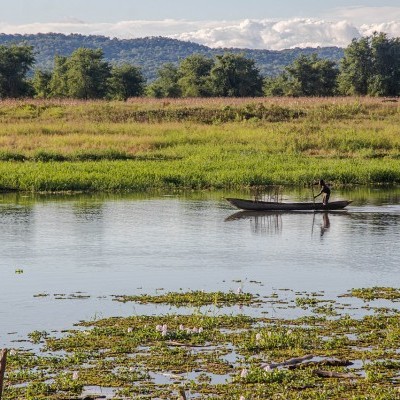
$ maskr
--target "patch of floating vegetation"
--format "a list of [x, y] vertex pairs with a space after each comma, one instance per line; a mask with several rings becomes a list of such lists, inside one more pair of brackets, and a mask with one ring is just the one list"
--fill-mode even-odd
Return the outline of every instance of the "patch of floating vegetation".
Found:
[[258, 304], [262, 301], [258, 297], [250, 293], [243, 293], [239, 291], [239, 293], [229, 292], [228, 293], [219, 291], [217, 292], [191, 291], [187, 292], [171, 292], [164, 294], [151, 296], [147, 294], [130, 296], [125, 295], [121, 296], [114, 296], [114, 301], [125, 302], [134, 302], [142, 304], [166, 304], [178, 307], [182, 307], [193, 306], [197, 307], [210, 305], [214, 305], [218, 307], [237, 305], [237, 304], [246, 305], [253, 305]]
[[[300, 313], [305, 308], [330, 308], [331, 314], [315, 312], [295, 319], [257, 317], [243, 314], [219, 315], [219, 309], [212, 315], [198, 311], [191, 314], [139, 315], [106, 318], [92, 321], [82, 321], [74, 328], [57, 337], [44, 331], [34, 331], [28, 336], [32, 343], [39, 343], [41, 352], [36, 353], [31, 350], [13, 349], [9, 353], [6, 375], [4, 400], [29, 399], [78, 399], [86, 396], [88, 388], [105, 389], [108, 398], [117, 399], [219, 399], [234, 400], [277, 399], [356, 400], [367, 399], [385, 400], [400, 399], [400, 312], [398, 308], [375, 308], [372, 313], [358, 318], [334, 312], [341, 305], [335, 301], [322, 299], [304, 292], [293, 303]], [[213, 304], [218, 308], [222, 301], [215, 301], [215, 293], [188, 292], [151, 296], [138, 296], [129, 300], [148, 303], [164, 303], [185, 306]], [[218, 293], [219, 299], [226, 299], [224, 305], [242, 301], [243, 293]], [[248, 298], [249, 304], [259, 299], [255, 298]]]
[[400, 288], [386, 287], [373, 287], [371, 288], [367, 288], [353, 289], [348, 293], [342, 296], [345, 297], [356, 297], [368, 301], [380, 299], [390, 300], [395, 301], [395, 300], [400, 301]]

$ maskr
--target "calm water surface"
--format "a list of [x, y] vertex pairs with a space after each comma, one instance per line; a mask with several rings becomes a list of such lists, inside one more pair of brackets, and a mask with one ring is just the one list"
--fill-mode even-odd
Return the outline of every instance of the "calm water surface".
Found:
[[[240, 196], [232, 193], [207, 193], [166, 196], [135, 195], [117, 196], [44, 196], [0, 195], [0, 348], [34, 330], [66, 329], [79, 320], [112, 315], [125, 315], [141, 312], [137, 305], [112, 302], [112, 295], [151, 293], [173, 290], [236, 290], [240, 285], [244, 290], [267, 295], [279, 288], [310, 291], [323, 290], [327, 295], [335, 296], [355, 287], [400, 285], [400, 189], [384, 190], [361, 189], [351, 192], [335, 192], [334, 198], [350, 198], [355, 201], [345, 212], [319, 213], [239, 213], [223, 200], [224, 196]], [[286, 200], [294, 201], [309, 199], [309, 192], [296, 191], [287, 194]]]

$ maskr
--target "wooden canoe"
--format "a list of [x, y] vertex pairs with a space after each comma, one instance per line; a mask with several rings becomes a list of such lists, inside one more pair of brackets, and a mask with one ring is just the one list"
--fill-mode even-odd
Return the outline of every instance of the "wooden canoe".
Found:
[[244, 199], [230, 198], [225, 199], [232, 205], [238, 208], [243, 210], [258, 211], [314, 211], [339, 210], [344, 208], [352, 202], [346, 200], [329, 202], [326, 206], [321, 203], [305, 202], [291, 203], [271, 202], [248, 200]]

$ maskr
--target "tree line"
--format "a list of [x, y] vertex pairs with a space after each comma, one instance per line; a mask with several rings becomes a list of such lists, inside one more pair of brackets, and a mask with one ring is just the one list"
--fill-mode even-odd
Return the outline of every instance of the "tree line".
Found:
[[157, 70], [157, 78], [148, 85], [139, 66], [124, 63], [113, 65], [105, 59], [102, 49], [78, 48], [69, 56], [56, 56], [52, 71], [36, 69], [32, 77], [28, 77], [28, 72], [34, 67], [35, 59], [33, 47], [26, 45], [0, 46], [0, 98], [36, 97], [41, 98], [113, 99], [124, 100], [130, 97], [147, 96], [159, 98], [168, 97], [213, 97], [300, 96], [370, 95], [375, 96], [400, 96], [400, 38], [389, 38], [385, 33], [376, 33], [370, 36], [356, 39], [345, 49], [343, 59], [338, 63], [330, 60], [319, 58], [316, 54], [300, 56], [280, 74], [274, 77], [263, 77], [253, 59], [246, 58], [243, 54], [227, 53], [210, 58], [200, 54], [195, 54], [182, 59], [178, 65], [167, 63]]
[[147, 81], [152, 81], [156, 79], [158, 70], [163, 64], [172, 62], [177, 65], [179, 61], [193, 54], [200, 54], [212, 59], [217, 55], [227, 52], [244, 55], [248, 58], [255, 60], [257, 66], [263, 76], [274, 76], [281, 72], [285, 66], [289, 65], [301, 54], [309, 55], [315, 53], [322, 58], [338, 61], [343, 57], [344, 49], [336, 47], [306, 48], [299, 48], [280, 50], [245, 49], [231, 48], [227, 49], [213, 48], [191, 42], [163, 37], [151, 37], [128, 39], [111, 38], [98, 35], [91, 35], [47, 33], [29, 34], [0, 34], [0, 45], [24, 44], [33, 46], [35, 54], [35, 67], [44, 70], [52, 70], [54, 66], [54, 55], [70, 55], [78, 48], [102, 49], [106, 60], [114, 64], [126, 63], [140, 67]]

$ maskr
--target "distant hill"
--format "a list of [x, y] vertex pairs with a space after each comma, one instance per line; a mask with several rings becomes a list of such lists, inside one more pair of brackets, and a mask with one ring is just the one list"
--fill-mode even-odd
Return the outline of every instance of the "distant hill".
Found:
[[317, 53], [318, 57], [339, 61], [343, 56], [343, 49], [336, 47], [308, 48], [302, 49], [298, 48], [279, 51], [227, 48], [213, 49], [199, 44], [161, 37], [149, 37], [137, 39], [118, 39], [101, 36], [72, 34], [69, 35], [51, 33], [47, 34], [21, 35], [0, 34], [0, 45], [4, 45], [20, 43], [25, 43], [33, 46], [36, 53], [36, 68], [52, 70], [54, 55], [69, 55], [76, 49], [80, 47], [95, 48], [101, 48], [107, 60], [114, 64], [125, 62], [140, 66], [145, 77], [149, 80], [155, 79], [158, 68], [163, 64], [169, 62], [176, 63], [192, 54], [201, 54], [210, 57], [227, 52], [244, 54], [248, 58], [254, 59], [263, 76], [278, 74], [286, 66], [292, 63], [299, 55]]

